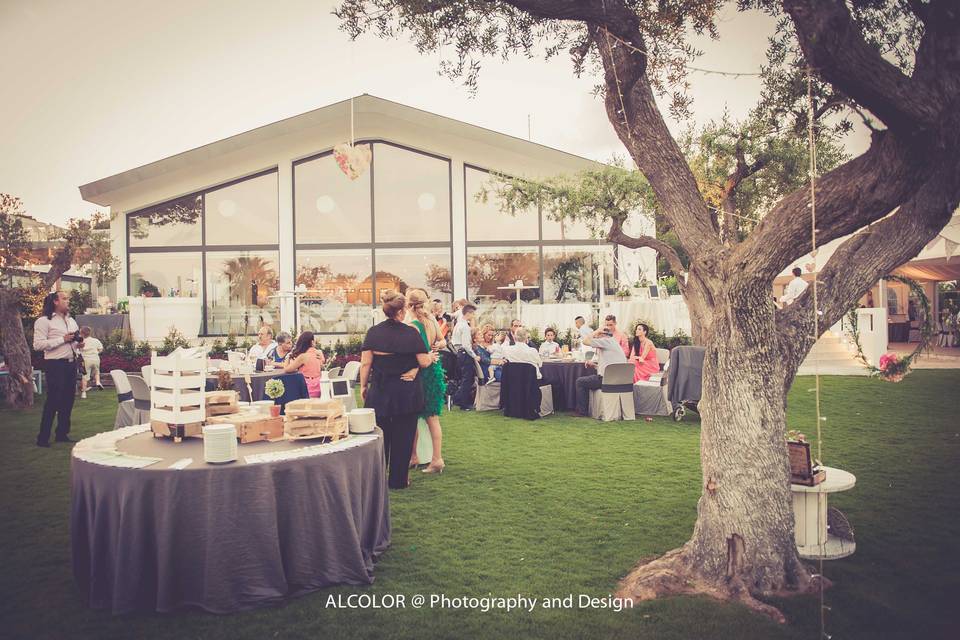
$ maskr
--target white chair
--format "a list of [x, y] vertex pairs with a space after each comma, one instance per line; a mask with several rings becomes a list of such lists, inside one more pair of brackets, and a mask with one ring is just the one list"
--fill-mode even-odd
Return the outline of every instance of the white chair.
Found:
[[590, 391], [590, 416], [603, 421], [624, 420], [635, 420], [635, 414], [633, 384], [634, 365], [629, 363], [608, 364], [604, 372], [601, 389]]
[[665, 364], [669, 362], [670, 350], [663, 348], [656, 348], [656, 352], [659, 365], [661, 370], [665, 370], [664, 369]]
[[114, 429], [129, 426], [143, 424], [149, 421], [149, 406], [145, 411], [137, 408], [129, 378], [123, 370], [111, 370], [110, 375], [117, 391], [118, 405]]
[[141, 368], [142, 377], [148, 386], [150, 385], [152, 377], [152, 366], [148, 364], [149, 365], [143, 365]]
[[500, 403], [500, 383], [491, 379], [487, 383], [483, 384], [483, 372], [479, 362], [475, 361], [475, 365], [477, 376], [477, 385], [475, 401], [475, 408], [477, 412], [486, 411], [498, 411]]
[[548, 384], [540, 384], [541, 398], [541, 404], [539, 412], [539, 417], [545, 417], [554, 413], [554, 406], [552, 394], [552, 385]]
[[357, 381], [360, 369], [360, 361], [348, 361], [344, 367], [341, 375], [352, 383]]

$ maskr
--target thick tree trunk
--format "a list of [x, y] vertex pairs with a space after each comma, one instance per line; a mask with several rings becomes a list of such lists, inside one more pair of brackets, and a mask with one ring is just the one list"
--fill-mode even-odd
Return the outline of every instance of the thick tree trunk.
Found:
[[620, 584], [619, 595], [640, 600], [671, 594], [705, 594], [713, 597], [738, 600], [781, 621], [783, 616], [774, 608], [759, 602], [755, 598], [810, 590], [811, 576], [797, 555], [793, 531], [794, 522], [789, 484], [789, 467], [786, 447], [785, 380], [788, 374], [778, 354], [779, 344], [769, 290], [764, 285], [740, 292], [726, 286], [715, 299], [721, 301], [713, 310], [704, 364], [702, 397], [700, 402], [702, 489], [693, 536], [684, 546], [652, 562], [639, 565]]
[[34, 395], [31, 375], [32, 367], [30, 350], [26, 340], [19, 311], [19, 302], [15, 292], [9, 288], [0, 289], [0, 333], [2, 333], [2, 348], [9, 373], [4, 394], [6, 403], [13, 408], [24, 408], [32, 406]]

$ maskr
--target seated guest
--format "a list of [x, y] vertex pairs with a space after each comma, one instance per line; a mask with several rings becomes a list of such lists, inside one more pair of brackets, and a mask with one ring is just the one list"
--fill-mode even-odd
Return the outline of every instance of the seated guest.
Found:
[[506, 335], [506, 341], [503, 346], [514, 345], [516, 342], [516, 333], [519, 329], [523, 327], [522, 323], [519, 319], [515, 319], [511, 321], [510, 329]]
[[534, 365], [538, 379], [542, 378], [541, 370], [542, 360], [537, 350], [528, 344], [529, 334], [527, 330], [521, 327], [515, 334], [515, 344], [503, 346], [503, 357], [507, 362], [516, 363], [525, 363]]
[[301, 372], [307, 382], [308, 396], [315, 398], [321, 396], [321, 373], [325, 360], [323, 353], [315, 348], [314, 335], [311, 331], [304, 331], [300, 335], [293, 349], [289, 354], [288, 360], [284, 367], [286, 373]]
[[291, 335], [286, 332], [282, 332], [276, 336], [277, 347], [274, 351], [273, 358], [274, 362], [278, 364], [283, 363], [287, 356], [293, 348], [293, 341]]
[[273, 329], [266, 324], [259, 329], [258, 336], [258, 342], [250, 348], [248, 354], [249, 358], [253, 360], [262, 359], [272, 359], [277, 346], [277, 341], [274, 341]]
[[602, 388], [602, 379], [604, 371], [609, 364], [623, 363], [627, 361], [626, 356], [619, 343], [612, 335], [610, 329], [606, 327], [595, 332], [592, 336], [585, 338], [584, 343], [596, 352], [597, 356], [596, 362], [586, 362], [587, 367], [597, 367], [598, 374], [580, 377], [576, 381], [576, 412], [581, 416], [589, 416], [589, 394], [591, 390]]
[[575, 318], [575, 323], [581, 344], [579, 349], [582, 351], [586, 350], [586, 346], [583, 344], [583, 340], [590, 337], [594, 331], [592, 327], [588, 324], [586, 322], [582, 315]]
[[659, 373], [660, 369], [655, 346], [653, 342], [647, 337], [650, 328], [645, 323], [639, 323], [635, 329], [635, 336], [630, 348], [629, 359], [635, 365], [634, 382], [649, 380], [651, 375]]
[[549, 357], [556, 356], [560, 353], [561, 349], [560, 345], [556, 341], [556, 330], [549, 328], [544, 331], [544, 341], [540, 344], [539, 352], [541, 357]]
[[627, 336], [617, 328], [617, 323], [615, 315], [610, 314], [605, 317], [605, 328], [608, 329], [612, 336], [619, 344], [625, 356], [629, 356], [630, 352], [630, 345]]
[[462, 319], [454, 327], [450, 343], [457, 353], [460, 376], [460, 383], [452, 400], [457, 406], [466, 411], [473, 410], [474, 404], [476, 377], [476, 363], [480, 359], [473, 347], [473, 338], [471, 326], [476, 309], [473, 305], [467, 303], [462, 310]]
[[494, 345], [493, 340], [494, 330], [491, 324], [485, 324], [474, 332], [474, 342], [475, 350], [480, 358], [479, 362], [482, 370], [484, 383], [489, 382], [491, 375], [492, 357], [491, 353]]

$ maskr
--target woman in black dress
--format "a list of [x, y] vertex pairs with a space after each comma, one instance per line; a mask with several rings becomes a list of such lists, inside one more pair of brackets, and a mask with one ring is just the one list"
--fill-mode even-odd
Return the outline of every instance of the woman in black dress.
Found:
[[399, 489], [408, 487], [408, 470], [419, 416], [424, 407], [424, 396], [420, 378], [417, 374], [419, 369], [431, 366], [436, 360], [436, 353], [429, 352], [418, 330], [404, 323], [406, 304], [404, 296], [392, 289], [382, 293], [383, 311], [387, 319], [371, 328], [367, 333], [362, 347], [360, 377], [361, 393], [365, 406], [375, 410], [377, 423], [384, 433], [384, 449], [389, 471], [389, 488]]

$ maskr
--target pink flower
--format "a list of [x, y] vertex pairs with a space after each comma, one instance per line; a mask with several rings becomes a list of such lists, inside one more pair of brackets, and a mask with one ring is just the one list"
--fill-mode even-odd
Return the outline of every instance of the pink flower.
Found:
[[886, 371], [890, 366], [898, 363], [899, 359], [895, 354], [891, 353], [885, 353], [880, 357], [879, 362], [879, 367], [880, 371]]

